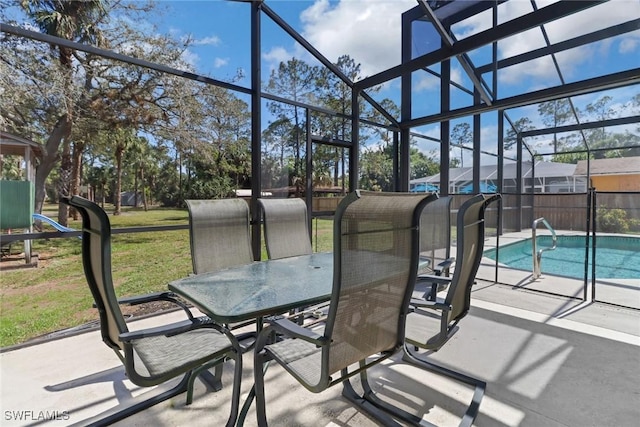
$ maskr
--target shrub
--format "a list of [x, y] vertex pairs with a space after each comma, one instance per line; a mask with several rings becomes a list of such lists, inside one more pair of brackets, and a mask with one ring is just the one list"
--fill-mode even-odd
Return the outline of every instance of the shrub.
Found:
[[621, 233], [627, 233], [629, 230], [629, 222], [626, 216], [626, 211], [622, 209], [609, 209], [604, 206], [597, 209], [597, 229], [602, 232]]

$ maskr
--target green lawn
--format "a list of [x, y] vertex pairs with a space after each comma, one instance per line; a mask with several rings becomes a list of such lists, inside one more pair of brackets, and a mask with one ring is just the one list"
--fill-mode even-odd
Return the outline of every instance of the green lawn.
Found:
[[[39, 268], [27, 268], [0, 272], [0, 347], [17, 344], [51, 332], [79, 325], [97, 319], [97, 312], [92, 306], [93, 301], [85, 281], [82, 268], [80, 239], [74, 238], [32, 241], [32, 252], [40, 254]], [[191, 265], [188, 230], [114, 235], [112, 241], [112, 266], [114, 282], [119, 296], [124, 296], [166, 290], [168, 282], [188, 275], [191, 271]], [[118, 216], [109, 215], [113, 228], [158, 225], [188, 224], [187, 210], [165, 209], [158, 208], [145, 212], [141, 209], [128, 209]], [[319, 251], [329, 251], [332, 246], [332, 219], [313, 220], [313, 249]], [[57, 216], [56, 205], [51, 205], [42, 213], [53, 218]], [[80, 221], [69, 220], [69, 228], [80, 228]], [[266, 252], [263, 246], [262, 259], [266, 259]], [[113, 212], [109, 205], [105, 210]]]

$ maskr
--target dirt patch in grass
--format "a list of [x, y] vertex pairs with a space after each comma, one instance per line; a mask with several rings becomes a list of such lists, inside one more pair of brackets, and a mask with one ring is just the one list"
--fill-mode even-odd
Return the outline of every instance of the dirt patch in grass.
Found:
[[[40, 252], [41, 253], [32, 255], [32, 262], [29, 266], [25, 260], [24, 253], [7, 255], [2, 257], [0, 261], [0, 281], [3, 295], [7, 296], [24, 294], [25, 290], [24, 287], [13, 287], [12, 273], [19, 270], [39, 268], [44, 269], [54, 261], [54, 253]], [[142, 316], [176, 308], [176, 305], [166, 301], [157, 301], [133, 306], [122, 305], [121, 308], [124, 315], [136, 317]], [[77, 289], [77, 283], [61, 282], [50, 282], [34, 286], [29, 288], [29, 292], [39, 294], [46, 292], [51, 289], [63, 289], [66, 285], [70, 289]], [[82, 277], [82, 284], [86, 286], [84, 277]]]
[[134, 306], [121, 306], [122, 311], [124, 315], [130, 315], [134, 317], [138, 317], [150, 314], [158, 313], [162, 311], [173, 309], [177, 308], [178, 306], [169, 302], [165, 301], [157, 301], [148, 303]]
[[24, 252], [18, 253], [10, 253], [12, 254], [3, 253], [0, 259], [0, 272], [7, 272], [19, 270], [38, 268], [45, 268], [52, 264], [60, 256], [57, 250], [41, 250], [33, 253], [31, 257], [31, 262], [27, 264]]
[[32, 255], [30, 264], [27, 264], [23, 253], [19, 253], [21, 254], [3, 255], [0, 261], [0, 272], [7, 271], [11, 271], [28, 268], [44, 268], [44, 267], [48, 261], [47, 259], [42, 259], [36, 254]]

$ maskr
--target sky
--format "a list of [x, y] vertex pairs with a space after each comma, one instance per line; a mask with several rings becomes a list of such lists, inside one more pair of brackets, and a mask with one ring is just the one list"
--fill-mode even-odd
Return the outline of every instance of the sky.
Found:
[[[416, 0], [301, 0], [295, 1], [267, 0], [267, 5], [272, 9], [328, 59], [335, 62], [340, 55], [347, 54], [360, 64], [363, 78], [400, 64], [401, 13], [417, 5]], [[163, 3], [174, 11], [165, 17], [162, 26], [177, 35], [190, 35], [198, 42], [189, 52], [191, 61], [198, 70], [224, 80], [235, 74], [238, 69], [250, 70], [249, 9], [248, 4], [220, 1], [183, 1]], [[569, 50], [555, 55], [566, 83], [640, 67], [640, 30], [592, 45]], [[545, 26], [550, 42], [556, 42], [640, 17], [640, 0], [613, 0], [571, 17], [555, 21]], [[561, 84], [551, 57], [504, 69], [498, 74], [500, 97], [511, 96]], [[309, 54], [266, 16], [262, 14], [262, 75], [264, 80], [279, 63], [294, 57], [315, 63]], [[413, 84], [415, 117], [437, 113], [439, 106], [439, 84], [436, 78], [426, 73], [416, 73]], [[500, 42], [497, 49], [499, 57], [507, 57], [544, 46], [546, 41], [537, 27]], [[454, 26], [456, 38], [461, 39], [490, 27], [492, 14], [488, 11]], [[606, 93], [614, 98], [611, 107], [622, 116], [640, 113], [629, 111], [629, 98], [640, 91], [640, 86]], [[510, 0], [499, 7], [499, 20], [503, 22], [531, 11], [530, 0]], [[483, 118], [482, 139], [488, 150], [494, 152], [497, 128], [493, 114]], [[538, 127], [544, 127], [534, 105], [510, 111], [510, 116], [514, 121], [523, 116], [530, 117]], [[398, 101], [400, 83], [397, 79], [384, 85], [374, 98], [379, 101], [386, 97]], [[454, 61], [452, 73], [453, 79], [469, 88], [470, 83], [460, 65]], [[471, 53], [471, 59], [478, 64], [488, 63], [490, 47]], [[604, 94], [600, 93], [573, 98], [580, 110]], [[460, 92], [453, 95], [453, 107], [468, 105], [470, 97]], [[439, 126], [434, 125], [415, 130], [433, 137], [439, 137]], [[427, 34], [412, 47], [417, 53], [429, 48], [422, 45], [428, 38]], [[437, 149], [436, 143], [420, 142], [425, 152]], [[541, 8], [553, 2], [539, 0], [536, 5]], [[238, 83], [249, 87], [248, 77]]]
[[[360, 64], [363, 78], [400, 64], [401, 13], [417, 5], [417, 0], [266, 0], [266, 4], [332, 62], [346, 53]], [[184, 57], [198, 73], [231, 82], [241, 69], [245, 77], [234, 82], [249, 88], [250, 52], [250, 8], [247, 3], [221, 0], [181, 1], [158, 1], [157, 11], [138, 25], [148, 25], [150, 30], [192, 39], [194, 44], [184, 52]], [[556, 57], [566, 82], [640, 67], [640, 29], [606, 41], [560, 53]], [[640, 19], [640, 0], [614, 0], [568, 18], [557, 20], [545, 26], [549, 40], [555, 42], [633, 19]], [[553, 61], [546, 58], [506, 69], [498, 74], [500, 97], [511, 96], [560, 84]], [[281, 62], [295, 57], [316, 64], [307, 52], [267, 17], [262, 14], [262, 78], [266, 82], [270, 72]], [[414, 94], [413, 117], [438, 113], [440, 95], [438, 80], [425, 72], [415, 73], [412, 90]], [[545, 42], [540, 29], [532, 29], [498, 43], [498, 55], [502, 58], [543, 46]], [[488, 11], [456, 25], [453, 30], [459, 40], [490, 27], [492, 13]], [[499, 6], [498, 15], [501, 23], [532, 10], [530, 0], [511, 0]], [[611, 92], [614, 97], [612, 108], [620, 115], [640, 114], [629, 109], [629, 98], [640, 91], [640, 86]], [[487, 142], [487, 150], [495, 151], [496, 132], [495, 117], [488, 115], [483, 121], [482, 140]], [[388, 97], [398, 102], [400, 84], [398, 78], [386, 84], [373, 97], [378, 101]], [[523, 116], [530, 117], [537, 126], [543, 127], [535, 106], [512, 110], [508, 113], [514, 121]], [[454, 60], [452, 74], [454, 80], [469, 88], [470, 83], [460, 65]], [[470, 54], [473, 63], [483, 64], [488, 61], [490, 50], [488, 46]], [[459, 91], [454, 91], [452, 101], [454, 108], [468, 105], [471, 97]], [[413, 47], [416, 53], [427, 49], [428, 34], [420, 33], [422, 37], [416, 40]], [[582, 108], [604, 94], [594, 94], [575, 99], [578, 108]], [[439, 138], [439, 126], [433, 125], [420, 128], [415, 131]], [[435, 144], [421, 142], [421, 148], [427, 151], [437, 148]], [[536, 1], [539, 9], [553, 1]]]

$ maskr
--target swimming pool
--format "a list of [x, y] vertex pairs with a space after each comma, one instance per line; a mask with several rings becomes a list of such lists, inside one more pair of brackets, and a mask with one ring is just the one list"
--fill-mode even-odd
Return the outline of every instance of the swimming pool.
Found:
[[[598, 236], [596, 246], [596, 278], [640, 279], [640, 238], [620, 236]], [[557, 246], [555, 250], [546, 251], [542, 254], [541, 267], [541, 273], [583, 279], [584, 275], [585, 241], [585, 236], [557, 236]], [[532, 243], [530, 238], [509, 245], [501, 246], [498, 254], [500, 263], [510, 268], [532, 271]], [[551, 236], [537, 236], [537, 243], [538, 249], [550, 247], [552, 243]], [[484, 256], [496, 260], [496, 249], [489, 249], [484, 252]], [[590, 252], [588, 277], [591, 277], [591, 256]]]

